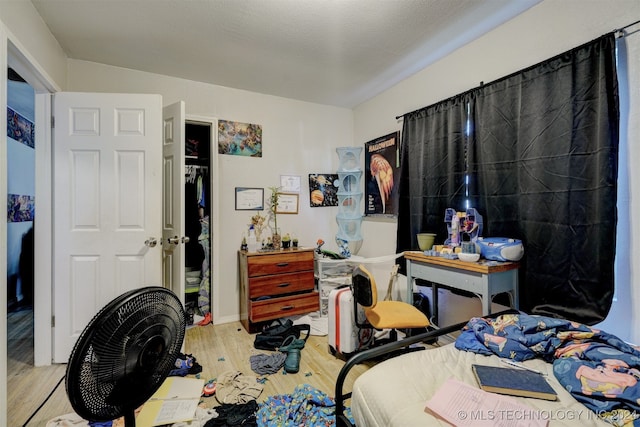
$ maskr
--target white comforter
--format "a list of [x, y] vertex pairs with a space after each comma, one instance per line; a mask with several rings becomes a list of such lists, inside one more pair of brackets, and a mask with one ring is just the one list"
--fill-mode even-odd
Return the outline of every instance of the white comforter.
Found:
[[[485, 356], [455, 349], [453, 343], [439, 348], [414, 352], [402, 355], [378, 364], [359, 376], [355, 381], [351, 402], [352, 413], [358, 427], [378, 427], [447, 426], [450, 425], [425, 411], [425, 404], [448, 378], [453, 377], [472, 385], [478, 386], [471, 368], [472, 363], [501, 366], [498, 356]], [[529, 398], [515, 398], [531, 408], [532, 412], [526, 416], [538, 417], [549, 420], [549, 426], [612, 426], [598, 418], [596, 414], [574, 399], [556, 380], [552, 371], [552, 365], [540, 360], [531, 360], [523, 363], [547, 374], [547, 379], [558, 394], [558, 402]], [[504, 417], [518, 417], [518, 414], [508, 414]], [[505, 425], [516, 425], [506, 419]], [[472, 414], [461, 414], [461, 419], [469, 416]], [[497, 419], [495, 425], [499, 425]]]

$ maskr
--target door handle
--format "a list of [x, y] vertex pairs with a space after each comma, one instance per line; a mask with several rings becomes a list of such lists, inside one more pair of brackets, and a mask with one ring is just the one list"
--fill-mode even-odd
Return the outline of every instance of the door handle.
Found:
[[181, 238], [177, 237], [179, 236], [175, 236], [173, 237], [167, 238], [167, 241], [168, 243], [173, 245], [177, 245], [181, 243], [187, 243], [191, 240], [190, 239], [188, 236], [184, 236]]
[[156, 238], [152, 237], [151, 237], [146, 240], [145, 240], [144, 244], [148, 247], [154, 248], [157, 244], [158, 243]]

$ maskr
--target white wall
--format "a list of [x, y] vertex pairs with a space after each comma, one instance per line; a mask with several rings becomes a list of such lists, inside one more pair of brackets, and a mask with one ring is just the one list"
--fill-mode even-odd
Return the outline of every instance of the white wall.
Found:
[[[426, 106], [478, 86], [481, 81], [488, 82], [509, 74], [582, 44], [640, 19], [640, 3], [636, 0], [545, 0], [524, 13], [458, 50], [390, 89], [354, 109], [354, 144], [361, 144], [376, 137], [402, 128], [402, 122], [395, 117]], [[364, 246], [377, 245], [381, 251], [387, 252], [395, 250], [395, 224], [366, 224]], [[640, 343], [640, 319], [634, 317], [632, 328], [628, 322], [610, 325], [608, 331]], [[451, 302], [441, 301], [441, 324], [449, 323], [449, 318], [461, 318], [452, 312], [451, 307], [465, 304], [459, 297], [453, 296]], [[631, 212], [637, 212], [640, 205], [640, 199], [633, 200], [633, 191], [640, 183], [640, 170], [631, 167]], [[629, 159], [619, 159], [633, 164], [640, 160], [640, 153], [630, 147]], [[630, 280], [636, 293], [640, 292], [640, 275], [636, 273]], [[640, 244], [635, 243], [630, 259], [638, 259], [633, 253], [640, 254]], [[377, 239], [371, 238], [375, 226]], [[630, 229], [630, 236], [637, 235]]]
[[335, 147], [350, 145], [353, 139], [353, 123], [351, 110], [297, 101], [148, 73], [119, 68], [83, 61], [70, 60], [68, 70], [68, 87], [70, 91], [149, 93], [161, 93], [165, 106], [180, 100], [185, 101], [186, 114], [259, 124], [263, 126], [263, 158], [222, 155], [218, 158], [218, 186], [214, 189], [218, 196], [220, 232], [216, 239], [219, 246], [219, 282], [212, 285], [218, 287], [220, 301], [212, 304], [214, 321], [219, 323], [238, 319], [239, 311], [237, 264], [237, 252], [253, 211], [235, 211], [235, 187], [265, 187], [265, 199], [270, 194], [268, 187], [279, 186], [281, 174], [302, 176], [299, 215], [278, 215], [278, 224], [283, 233], [294, 233], [299, 237], [301, 246], [314, 246], [317, 239], [321, 238], [329, 244], [333, 243], [337, 227], [335, 221], [336, 207], [311, 208], [309, 202], [308, 173], [335, 173], [339, 165]]
[[[66, 57], [61, 48], [42, 21], [29, 0], [16, 0], [8, 1], [2, 0], [0, 6], [0, 83], [0, 106], [6, 107], [7, 101], [7, 85], [5, 84], [7, 77], [7, 67], [10, 65], [24, 77], [35, 78], [40, 88], [59, 89], [66, 79]], [[0, 296], [0, 425], [6, 425], [7, 403], [6, 396], [7, 328], [6, 317], [6, 291], [1, 291]], [[0, 172], [3, 177], [0, 181], [0, 200], [6, 200], [7, 192], [6, 174], [7, 154], [6, 132], [1, 132], [0, 137]], [[6, 272], [7, 254], [5, 245], [0, 243], [0, 288], [6, 289]], [[7, 223], [3, 220], [0, 224], [0, 242], [7, 242]], [[0, 129], [6, 129], [6, 113], [0, 115]], [[50, 313], [46, 309], [34, 316], [44, 315], [44, 319], [50, 319]], [[25, 74], [28, 62], [34, 67]], [[39, 340], [45, 344], [50, 343], [50, 338]], [[50, 294], [45, 293], [45, 301], [50, 301]], [[35, 331], [36, 339], [43, 331]], [[47, 261], [42, 264], [51, 265]], [[39, 274], [36, 270], [36, 280]], [[36, 364], [39, 356], [36, 355]]]
[[[43, 77], [53, 86], [63, 88], [66, 80], [66, 56], [58, 43], [42, 20], [29, 0], [0, 0], [0, 20], [5, 28], [8, 37], [27, 58]], [[25, 76], [21, 70], [14, 66], [20, 75]]]

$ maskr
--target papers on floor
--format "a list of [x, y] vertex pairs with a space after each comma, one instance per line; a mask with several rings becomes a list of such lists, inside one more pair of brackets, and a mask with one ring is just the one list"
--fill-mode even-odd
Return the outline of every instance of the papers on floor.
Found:
[[494, 427], [542, 427], [547, 426], [548, 422], [545, 417], [537, 416], [536, 410], [509, 397], [490, 393], [450, 377], [438, 390], [431, 399], [427, 402], [425, 410], [455, 426]]
[[190, 421], [194, 418], [204, 385], [204, 379], [198, 379], [183, 377], [172, 376], [167, 378], [156, 392], [143, 406], [136, 419], [136, 427], [149, 427], [186, 421]]

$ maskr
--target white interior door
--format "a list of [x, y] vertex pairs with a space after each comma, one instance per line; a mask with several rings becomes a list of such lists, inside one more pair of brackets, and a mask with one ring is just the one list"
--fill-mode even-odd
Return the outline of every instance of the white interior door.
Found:
[[184, 222], [185, 190], [185, 103], [181, 101], [163, 108], [163, 200], [162, 204], [163, 218], [162, 242], [163, 262], [163, 286], [172, 290], [180, 299], [184, 306], [185, 292], [185, 226]]
[[117, 296], [129, 290], [150, 285], [161, 285], [162, 261], [160, 245], [154, 246], [154, 238], [159, 243], [161, 232], [161, 165], [162, 99], [160, 95], [57, 93], [54, 97], [55, 126], [53, 131], [54, 181], [53, 185], [54, 275], [54, 362], [66, 363], [75, 342], [86, 325], [101, 308]]

